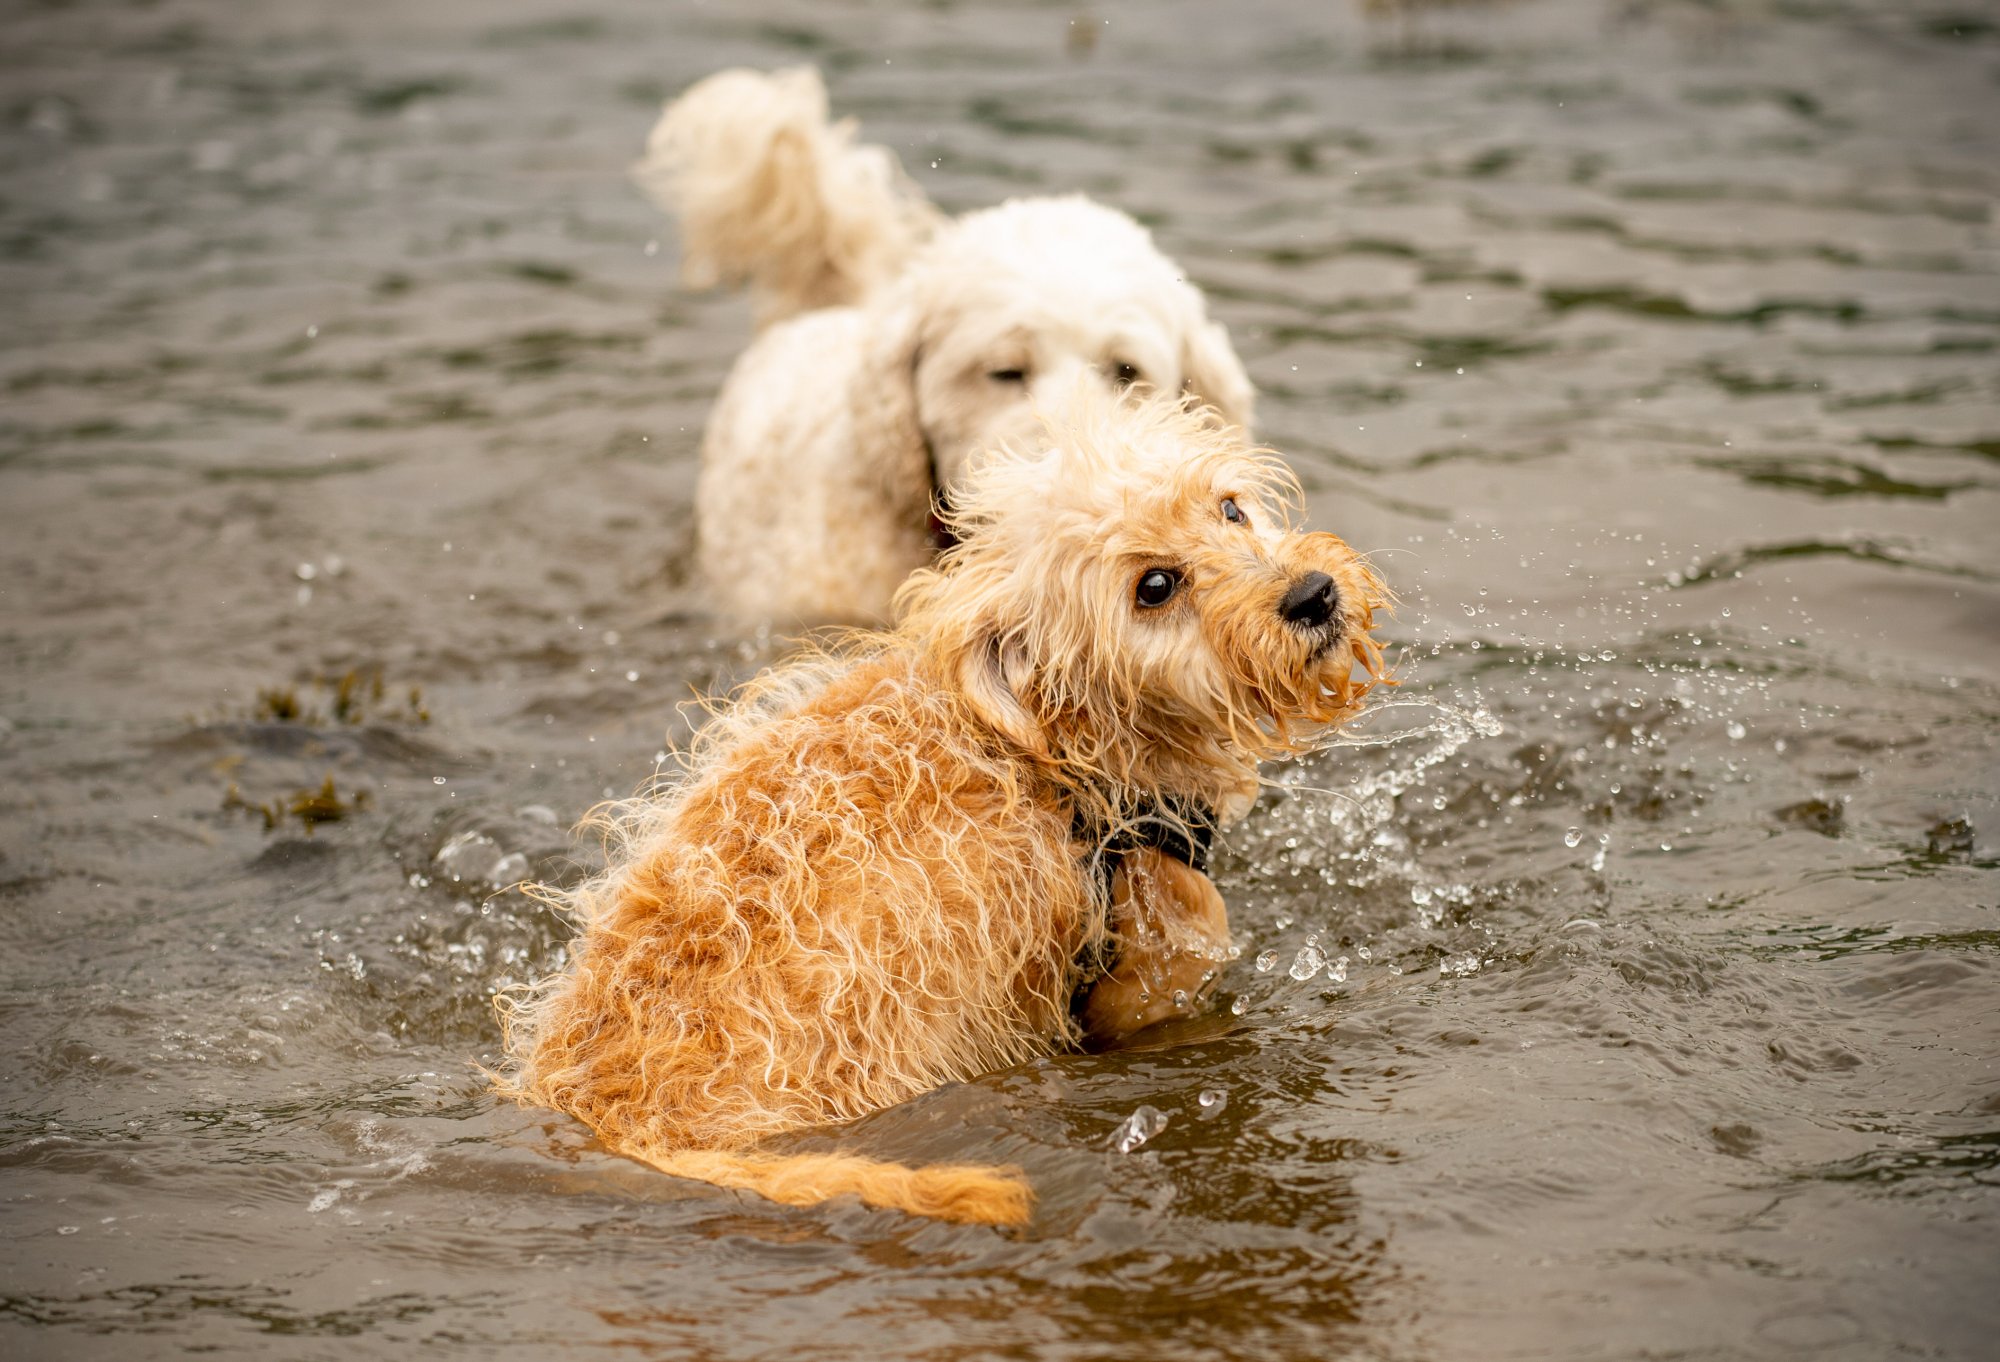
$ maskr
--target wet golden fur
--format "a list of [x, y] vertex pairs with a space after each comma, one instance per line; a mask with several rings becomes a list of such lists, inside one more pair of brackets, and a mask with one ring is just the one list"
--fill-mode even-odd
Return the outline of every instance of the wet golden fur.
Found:
[[698, 560], [714, 602], [746, 621], [881, 623], [902, 580], [933, 557], [932, 500], [956, 492], [975, 452], [1036, 439], [1035, 408], [1086, 382], [1108, 392], [1136, 384], [1200, 398], [1238, 426], [1250, 425], [1254, 392], [1222, 324], [1208, 319], [1204, 297], [1130, 216], [1079, 196], [1021, 198], [951, 219], [929, 205], [886, 148], [855, 143], [853, 122], [828, 123], [826, 91], [814, 71], [723, 71], [698, 82], [665, 109], [636, 175], [680, 223], [684, 277], [693, 285], [749, 284], [762, 330], [733, 367], [706, 426], [696, 498]]
[[[1368, 631], [1385, 592], [1371, 570], [1335, 537], [1288, 528], [1296, 488], [1283, 465], [1202, 416], [1170, 405], [1085, 399], [1047, 430], [1043, 452], [996, 456], [975, 473], [955, 522], [961, 542], [901, 591], [901, 626], [763, 674], [705, 728], [678, 784], [613, 812], [610, 869], [565, 897], [582, 931], [564, 971], [503, 1005], [512, 1065], [505, 1091], [580, 1117], [611, 1147], [668, 1172], [806, 1204], [845, 1192], [921, 1215], [1002, 1225], [1026, 1220], [1031, 1194], [1015, 1169], [902, 1166], [846, 1155], [783, 1156], [755, 1148], [768, 1135], [846, 1120], [1081, 1039], [1071, 1008], [1085, 951], [1110, 939], [1125, 952], [1118, 1001], [1084, 1008], [1089, 1024], [1112, 1035], [1157, 1017], [1158, 984], [1212, 978], [1226, 928], [1212, 884], [1178, 863], [1157, 875], [1125, 873], [1109, 901], [1080, 826], [1109, 831], [1168, 796], [1239, 814], [1256, 788], [1258, 760], [1298, 752], [1355, 711], [1382, 659]], [[1277, 606], [1293, 583], [1314, 570], [1332, 575], [1340, 593], [1335, 618], [1317, 631], [1286, 623]], [[1135, 603], [1136, 581], [1159, 566], [1183, 573], [1178, 594], [1156, 609]], [[1147, 950], [1161, 970], [1150, 983], [1133, 972]], [[1224, 497], [1250, 515], [1248, 526], [1224, 519]]]

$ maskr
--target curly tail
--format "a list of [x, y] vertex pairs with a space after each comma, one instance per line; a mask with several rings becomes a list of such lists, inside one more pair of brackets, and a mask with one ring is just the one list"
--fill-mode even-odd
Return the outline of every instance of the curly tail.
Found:
[[1033, 1194], [1017, 1168], [962, 1165], [935, 1165], [917, 1168], [842, 1154], [769, 1155], [705, 1150], [648, 1151], [629, 1149], [620, 1150], [664, 1173], [729, 1188], [751, 1191], [777, 1202], [801, 1206], [817, 1204], [847, 1193], [857, 1194], [864, 1203], [924, 1217], [967, 1224], [1022, 1225], [1030, 1218]]
[[693, 288], [750, 283], [762, 326], [805, 310], [856, 303], [896, 273], [942, 219], [885, 147], [853, 144], [855, 122], [828, 123], [826, 91], [815, 69], [797, 68], [768, 74], [736, 68], [705, 77], [666, 107], [633, 174], [650, 196], [681, 219], [684, 281]]

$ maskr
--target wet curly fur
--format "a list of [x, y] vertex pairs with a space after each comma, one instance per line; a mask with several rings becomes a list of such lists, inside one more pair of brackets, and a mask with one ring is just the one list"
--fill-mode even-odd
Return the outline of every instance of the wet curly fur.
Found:
[[[1105, 834], [1168, 797], [1240, 814], [1257, 788], [1257, 761], [1299, 752], [1356, 711], [1382, 660], [1369, 631], [1386, 592], [1370, 568], [1335, 536], [1289, 528], [1297, 488], [1282, 463], [1186, 407], [1079, 396], [1074, 409], [1049, 423], [1039, 451], [996, 455], [974, 473], [954, 522], [960, 542], [903, 588], [896, 631], [861, 635], [756, 679], [705, 727], [677, 784], [609, 811], [610, 869], [561, 898], [582, 929], [563, 971], [503, 1001], [511, 1095], [578, 1116], [612, 1148], [668, 1172], [804, 1205], [852, 1191], [869, 1203], [950, 1220], [1013, 1225], [1028, 1218], [1032, 1194], [1016, 1169], [953, 1166], [910, 1168], [851, 1155], [786, 1155], [758, 1149], [766, 1136], [846, 1120], [1082, 1039], [1072, 1002], [1082, 985], [1127, 996], [1083, 1011], [1112, 1034], [1160, 1015], [1146, 1000], [1193, 970], [1190, 987], [1213, 975], [1221, 903], [1206, 878], [1174, 862], [1169, 875], [1124, 874], [1108, 893], [1083, 827]], [[1333, 580], [1324, 620], [1285, 617], [1301, 580]], [[1141, 605], [1134, 586], [1155, 569], [1180, 574], [1165, 604]], [[1123, 981], [1083, 976], [1093, 949], [1126, 957]], [[1193, 914], [1194, 949], [1172, 922], [1183, 903]], [[1130, 968], [1150, 950], [1150, 981]]]
[[665, 109], [635, 174], [681, 224], [683, 276], [691, 285], [748, 284], [763, 330], [730, 372], [706, 428], [696, 499], [698, 558], [713, 599], [734, 616], [778, 622], [880, 623], [904, 577], [934, 556], [933, 497], [956, 492], [974, 452], [1035, 439], [1034, 409], [1086, 380], [1108, 392], [1135, 385], [1196, 396], [1247, 429], [1254, 393], [1222, 325], [1207, 319], [1203, 297], [1131, 217], [1078, 196], [1019, 199], [951, 220], [930, 206], [884, 147], [856, 144], [852, 120], [829, 124], [825, 90], [811, 69], [768, 74], [732, 69], [702, 80]]

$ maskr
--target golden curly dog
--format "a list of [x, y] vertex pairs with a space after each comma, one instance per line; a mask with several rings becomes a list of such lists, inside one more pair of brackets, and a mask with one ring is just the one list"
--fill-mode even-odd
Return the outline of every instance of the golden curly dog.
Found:
[[1256, 792], [1258, 760], [1300, 752], [1355, 713], [1383, 662], [1369, 631], [1387, 593], [1371, 568], [1335, 536], [1290, 527], [1297, 486], [1281, 461], [1181, 405], [1087, 398], [1048, 427], [1041, 453], [997, 456], [977, 468], [953, 517], [959, 542], [900, 592], [901, 626], [767, 672], [711, 722], [677, 785], [617, 810], [611, 868], [564, 897], [582, 929], [565, 970], [504, 1003], [511, 1095], [576, 1115], [614, 1149], [667, 1172], [802, 1205], [853, 1192], [867, 1203], [954, 1221], [1015, 1225], [1028, 1219], [1032, 1193], [1015, 1168], [907, 1167], [857, 1156], [762, 1152], [764, 1137], [858, 1117], [932, 1089], [1091, 1038], [1109, 1040], [1186, 1007], [1215, 976], [1229, 937], [1221, 899], [1208, 879], [1137, 825], [1240, 815]]
[[1079, 197], [1018, 199], [950, 221], [928, 203], [884, 147], [855, 144], [852, 121], [829, 125], [825, 91], [815, 71], [802, 69], [767, 74], [735, 69], [705, 78], [666, 108], [635, 174], [681, 224], [683, 275], [692, 286], [749, 283], [763, 329], [728, 377], [706, 428], [696, 500], [699, 566], [715, 601], [733, 615], [759, 621], [880, 623], [904, 577], [935, 555], [934, 501], [956, 491], [973, 452], [1034, 440], [1034, 404], [1053, 401], [1085, 379], [1108, 392], [1142, 384], [1166, 394], [1192, 393], [1247, 429], [1254, 393], [1222, 325], [1206, 318], [1203, 297], [1129, 216]]

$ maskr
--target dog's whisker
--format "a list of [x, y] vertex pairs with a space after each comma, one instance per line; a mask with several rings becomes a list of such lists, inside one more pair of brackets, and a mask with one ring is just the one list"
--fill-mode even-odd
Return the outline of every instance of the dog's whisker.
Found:
[[1263, 787], [1281, 791], [1288, 795], [1297, 794], [1316, 794], [1330, 796], [1358, 809], [1366, 807], [1360, 799], [1346, 792], [1326, 788], [1286, 782], [1272, 781], [1263, 781]]

